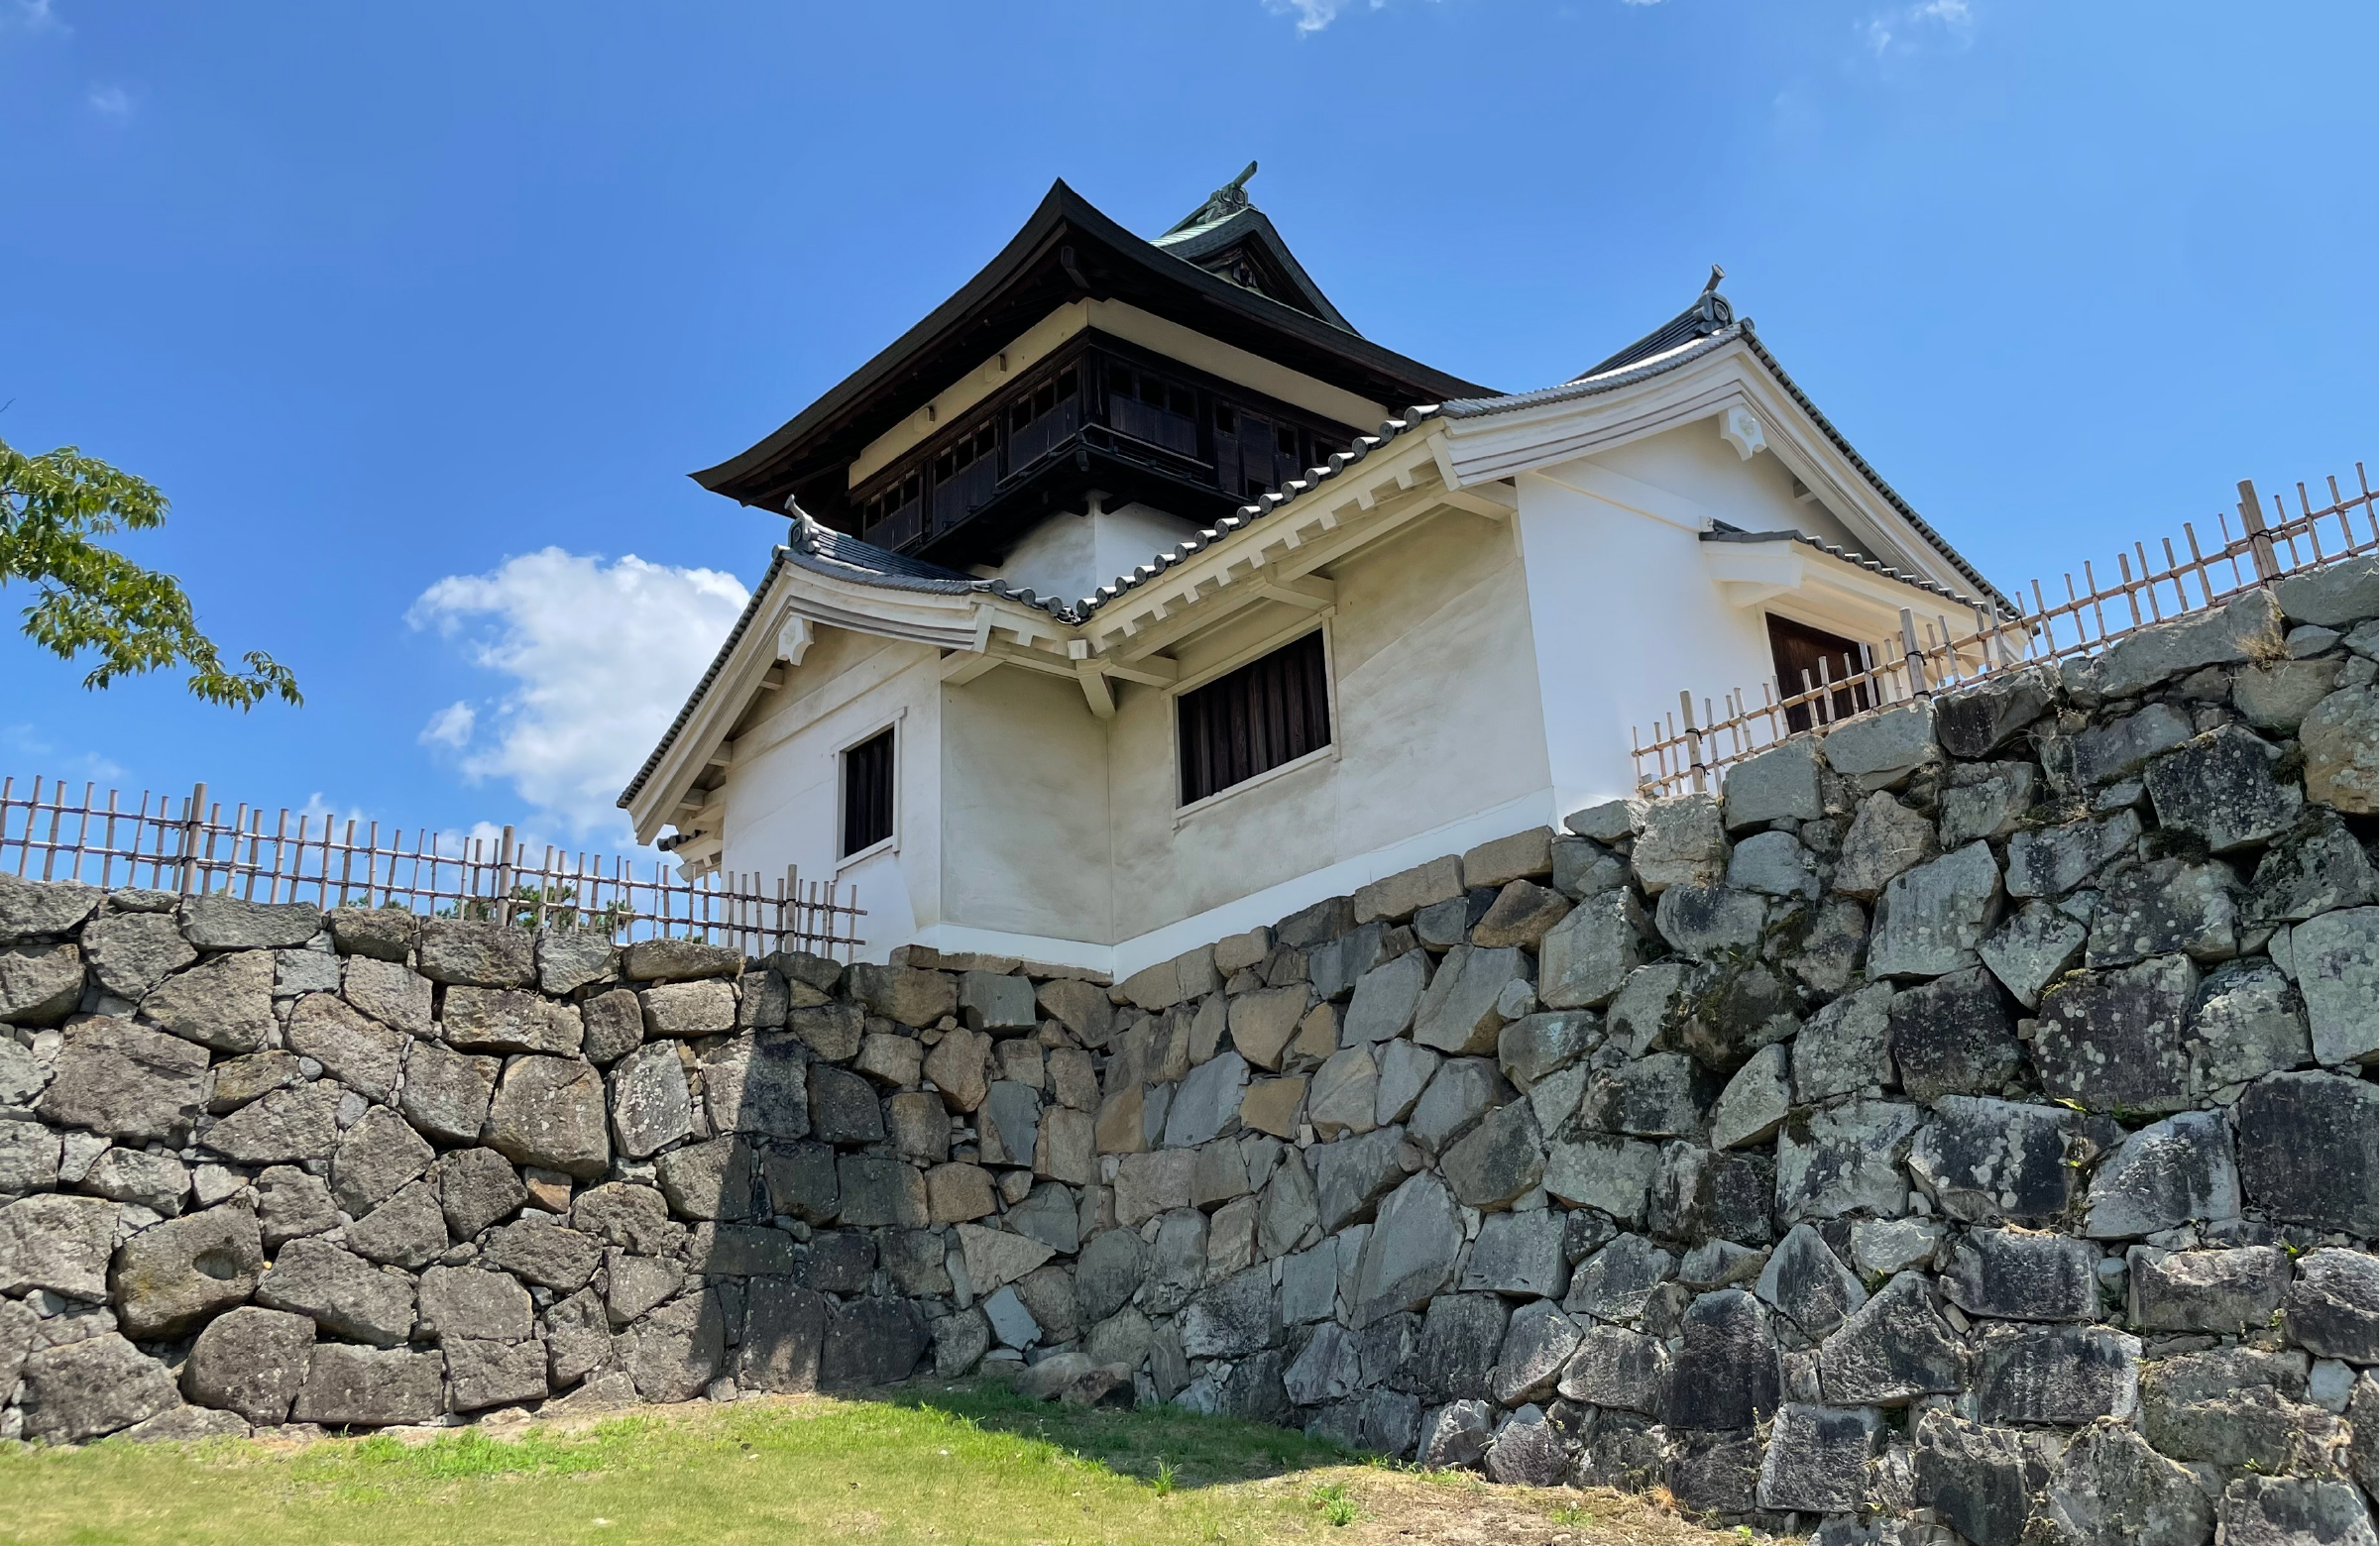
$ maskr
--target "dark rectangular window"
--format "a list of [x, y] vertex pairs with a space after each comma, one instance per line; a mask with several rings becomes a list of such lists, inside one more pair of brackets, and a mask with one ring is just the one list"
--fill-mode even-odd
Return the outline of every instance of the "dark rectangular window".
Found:
[[[1841, 682], [1865, 669], [1860, 647], [1851, 640], [1770, 614], [1766, 620], [1781, 697], [1788, 698], [1815, 690], [1824, 681]], [[1871, 699], [1864, 682], [1828, 695], [1829, 716], [1837, 719], [1871, 707]], [[1787, 727], [1793, 731], [1809, 730], [1818, 699], [1786, 710]]]
[[1327, 675], [1321, 632], [1317, 631], [1178, 698], [1183, 805], [1190, 804], [1331, 743]]
[[844, 752], [843, 785], [843, 833], [841, 854], [846, 857], [892, 836], [894, 804], [894, 730], [890, 727]]

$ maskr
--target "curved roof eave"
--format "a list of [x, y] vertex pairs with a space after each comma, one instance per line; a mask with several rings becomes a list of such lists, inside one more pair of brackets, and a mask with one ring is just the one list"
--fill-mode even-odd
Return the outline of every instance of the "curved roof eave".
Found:
[[926, 317], [780, 427], [743, 452], [689, 476], [712, 492], [761, 474], [787, 452], [883, 385], [909, 359], [946, 339], [1015, 279], [1067, 230], [1076, 231], [1161, 281], [1181, 286], [1201, 299], [1222, 304], [1295, 343], [1340, 355], [1358, 366], [1411, 383], [1436, 397], [1477, 394], [1488, 390], [1380, 346], [1345, 327], [1234, 284], [1121, 227], [1059, 178], [1025, 224], [992, 261]]

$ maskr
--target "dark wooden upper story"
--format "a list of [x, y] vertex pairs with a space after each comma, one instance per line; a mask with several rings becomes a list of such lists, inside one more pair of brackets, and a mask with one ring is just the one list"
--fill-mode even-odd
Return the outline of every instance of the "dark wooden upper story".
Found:
[[1082, 298], [1115, 300], [1389, 409], [1490, 391], [1369, 342], [1346, 325], [1262, 215], [1226, 189], [1176, 232], [1153, 243], [1123, 229], [1059, 181], [1015, 238], [956, 295], [785, 425], [736, 458], [694, 475], [707, 489], [774, 512], [794, 500], [823, 524], [952, 566], [995, 562], [1034, 524], [1098, 489], [1114, 503], [1136, 498], [1191, 519], [1211, 519], [1315, 464], [1373, 425], [1338, 423], [1097, 331], [1078, 333], [1019, 373], [1019, 378], [852, 486], [850, 470], [871, 445], [1060, 307]]

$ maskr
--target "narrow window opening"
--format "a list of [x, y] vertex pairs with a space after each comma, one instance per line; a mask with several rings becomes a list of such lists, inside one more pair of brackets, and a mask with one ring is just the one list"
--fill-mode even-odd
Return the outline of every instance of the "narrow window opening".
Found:
[[894, 728], [888, 728], [844, 752], [843, 805], [843, 834], [840, 855], [847, 857], [891, 837], [893, 830]]

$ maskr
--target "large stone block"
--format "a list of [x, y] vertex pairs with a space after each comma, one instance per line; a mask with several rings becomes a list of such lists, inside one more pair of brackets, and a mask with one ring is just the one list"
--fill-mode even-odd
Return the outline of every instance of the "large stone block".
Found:
[[1962, 1347], [1934, 1304], [1931, 1288], [1922, 1272], [1904, 1271], [1894, 1276], [1820, 1346], [1820, 1381], [1828, 1403], [1839, 1406], [1899, 1406], [1925, 1394], [1957, 1392], [1963, 1385], [1966, 1362]]
[[291, 1413], [294, 1420], [333, 1426], [379, 1426], [429, 1422], [444, 1408], [444, 1361], [439, 1353], [374, 1349], [325, 1342], [314, 1349], [305, 1382], [297, 1395]]
[[200, 1332], [181, 1371], [180, 1383], [184, 1395], [195, 1404], [235, 1412], [258, 1427], [285, 1423], [293, 1400], [306, 1381], [316, 1338], [314, 1322], [304, 1316], [245, 1305], [220, 1315]]
[[1757, 1295], [1787, 1317], [1811, 1342], [1821, 1341], [1840, 1327], [1847, 1316], [1865, 1305], [1869, 1296], [1858, 1275], [1843, 1263], [1816, 1228], [1806, 1223], [1794, 1227], [1769, 1257], [1755, 1285]]
[[1893, 1076], [1887, 1050], [1889, 1031], [1888, 1006], [1894, 994], [1889, 984], [1875, 983], [1831, 1001], [1813, 1016], [1792, 1043], [1793, 1085], [1801, 1101], [1812, 1104], [1845, 1094], [1880, 1093]]
[[350, 1249], [377, 1263], [417, 1270], [446, 1251], [451, 1241], [436, 1190], [426, 1179], [406, 1183], [348, 1230], [346, 1239]]
[[530, 1212], [514, 1222], [490, 1231], [486, 1239], [481, 1258], [488, 1266], [506, 1270], [527, 1282], [568, 1295], [590, 1282], [602, 1261], [602, 1246], [599, 1240], [554, 1222], [550, 1215]]
[[1978, 950], [1983, 963], [2018, 1002], [2028, 1009], [2036, 1007], [2045, 988], [2077, 961], [2090, 933], [2087, 926], [2051, 904], [2033, 900], [1984, 940]]
[[2313, 1072], [2272, 1074], [2252, 1084], [2234, 1107], [2240, 1175], [2249, 1202], [2276, 1218], [2345, 1232], [2367, 1241], [2380, 1234], [2380, 1091], [2364, 1080]]
[[2084, 964], [2095, 969], [2179, 953], [2204, 961], [2226, 960], [2237, 953], [2237, 876], [2224, 864], [2192, 865], [2169, 857], [2151, 861], [2115, 876], [2103, 886], [2091, 931]]
[[2366, 1504], [2346, 1483], [2320, 1477], [2248, 1477], [2232, 1482], [2223, 1492], [2217, 1511], [2223, 1546], [2298, 1546], [2304, 1542], [2321, 1546], [2372, 1546], [2377, 1540]]
[[1375, 921], [1400, 922], [1431, 904], [1459, 897], [1465, 892], [1462, 862], [1458, 856], [1448, 855], [1372, 882], [1358, 889], [1353, 896], [1353, 922], [1359, 925]]
[[2067, 1109], [1965, 1096], [1944, 1096], [1935, 1101], [1933, 1115], [1911, 1145], [1908, 1160], [1910, 1172], [1930, 1189], [1943, 1212], [1966, 1223], [1989, 1224], [2051, 1220], [2071, 1203], [2080, 1175], [2076, 1162], [2091, 1153], [2084, 1145], [2082, 1119]]
[[1437, 1155], [1490, 1110], [1510, 1100], [1513, 1093], [1501, 1078], [1494, 1063], [1479, 1057], [1456, 1057], [1439, 1064], [1419, 1099], [1413, 1104], [1408, 1134], [1427, 1155]]
[[2088, 1321], [2099, 1311], [2096, 1272], [2101, 1258], [2088, 1243], [2053, 1233], [2013, 1229], [1977, 1229], [1960, 1236], [1953, 1245], [1943, 1279], [1944, 1295], [1969, 1314], [2003, 1319], [2043, 1321]]
[[2057, 1326], [1992, 1326], [1983, 1332], [1977, 1390], [1983, 1419], [1994, 1422], [2078, 1425], [2100, 1417], [2129, 1418], [2138, 1404], [2139, 1339], [2104, 1327]]
[[923, 1174], [913, 1166], [894, 1158], [848, 1154], [837, 1160], [841, 1222], [850, 1227], [924, 1228], [931, 1222]]
[[2380, 700], [2370, 685], [2345, 688], [2324, 698], [2306, 717], [2300, 726], [2300, 748], [2305, 758], [2304, 785], [2308, 801], [2345, 814], [2367, 816], [2374, 814], [2380, 781]]
[[129, 1336], [152, 1342], [185, 1334], [221, 1310], [247, 1299], [263, 1271], [264, 1260], [257, 1218], [246, 1206], [228, 1204], [151, 1226], [118, 1248], [108, 1277], [108, 1291], [120, 1328]]
[[1549, 828], [1535, 828], [1475, 845], [1461, 856], [1461, 877], [1464, 888], [1505, 887], [1515, 880], [1535, 880], [1549, 877], [1552, 868], [1551, 845], [1555, 834]]
[[1879, 783], [1888, 782], [1932, 759], [1935, 754], [1934, 707], [1930, 699], [1919, 700], [1844, 722], [1827, 732], [1823, 745], [1828, 763], [1839, 773]]
[[1999, 869], [1986, 843], [1976, 842], [1896, 876], [1884, 889], [1869, 947], [1868, 970], [1874, 977], [1943, 975], [1975, 964], [1978, 947], [1997, 921], [2002, 895]]
[[495, 1056], [461, 1054], [431, 1041], [410, 1041], [405, 1051], [403, 1086], [397, 1102], [405, 1119], [425, 1135], [453, 1146], [476, 1143], [483, 1129], [503, 1065]]
[[576, 1058], [525, 1054], [509, 1061], [492, 1104], [481, 1141], [516, 1163], [537, 1165], [587, 1179], [602, 1175], [611, 1160], [603, 1076], [592, 1064]]
[[1460, 944], [1448, 952], [1420, 999], [1415, 1013], [1414, 1038], [1418, 1044], [1455, 1055], [1493, 1054], [1500, 1030], [1510, 1017], [1502, 1011], [1508, 985], [1518, 981], [1534, 985], [1530, 961], [1517, 947], [1488, 948]]
[[691, 1400], [705, 1389], [724, 1363], [727, 1325], [723, 1301], [715, 1292], [689, 1291], [657, 1308], [615, 1342], [616, 1351], [639, 1397], [649, 1401], [668, 1402]]
[[2297, 784], [2277, 775], [2282, 750], [2240, 725], [2224, 725], [2150, 763], [2143, 776], [2161, 828], [2200, 836], [2210, 852], [2221, 853], [2266, 840], [2297, 825], [2305, 800]]
[[1163, 1144], [1170, 1149], [1192, 1148], [1238, 1131], [1240, 1106], [1248, 1079], [1248, 1064], [1238, 1051], [1224, 1051], [1191, 1071], [1182, 1083], [1167, 1113]]
[[2282, 612], [2268, 590], [2248, 590], [2219, 608], [2145, 627], [2121, 639], [2097, 659], [2097, 686], [2109, 698], [2127, 697], [2162, 681], [2210, 665], [2241, 662], [2266, 651], [2281, 638]]
[[2160, 1233], [2193, 1220], [2214, 1221], [2238, 1217], [2240, 1206], [2240, 1178], [2233, 1157], [2230, 1129], [2219, 1112], [2188, 1112], [2148, 1126], [2128, 1136], [2092, 1176], [2083, 1233], [2093, 1239], [2125, 1239]]
[[38, 1193], [0, 1206], [0, 1294], [20, 1295], [36, 1288], [69, 1298], [97, 1303], [107, 1295], [106, 1274], [121, 1207], [113, 1201]]
[[[475, 1148], [453, 1151], [436, 1161], [432, 1173], [449, 1230], [457, 1240], [472, 1240], [483, 1230], [512, 1215], [526, 1200], [527, 1190], [510, 1162], [493, 1150]], [[265, 1216], [269, 1239], [272, 1234], [273, 1212], [269, 1198]]]
[[[2362, 1367], [2380, 1363], [2380, 1257], [2332, 1247], [2308, 1253], [2296, 1262], [2296, 1280], [2289, 1288], [2283, 1318], [2290, 1341], [2318, 1356], [2344, 1360]], [[2358, 1438], [2368, 1444], [2374, 1435], [2359, 1427]]]
[[2206, 1546], [2212, 1526], [2213, 1506], [2189, 1470], [2157, 1454], [2135, 1429], [2103, 1420], [2087, 1427], [2066, 1447], [2034, 1508], [2038, 1529], [2056, 1546]]
[[1681, 1323], [1682, 1344], [1675, 1356], [1662, 1417], [1670, 1428], [1748, 1429], [1771, 1417], [1779, 1403], [1780, 1380], [1776, 1348], [1762, 1306], [1754, 1295], [1736, 1287], [1703, 1294], [1688, 1307]]
[[2139, 818], [2127, 809], [2100, 820], [2084, 820], [2053, 828], [2020, 830], [2007, 840], [2007, 890], [2012, 897], [2057, 897], [2082, 885], [2111, 861], [2134, 853], [2141, 831]]
[[836, 1307], [823, 1294], [782, 1277], [761, 1277], [749, 1283], [736, 1371], [738, 1388], [800, 1394], [818, 1387], [827, 1325]]
[[2036, 1494], [2047, 1480], [2048, 1467], [2023, 1432], [1963, 1421], [1945, 1411], [1929, 1411], [1915, 1427], [1914, 1497], [1975, 1546], [2017, 1546]]
[[12, 874], [0, 875], [0, 942], [12, 943], [63, 935], [73, 931], [94, 913], [106, 894], [98, 888], [71, 882], [28, 881]]
[[2291, 1280], [2290, 1259], [2278, 1248], [2258, 1246], [2224, 1250], [2172, 1252], [2136, 1245], [2127, 1253], [2131, 1323], [2136, 1329], [2171, 1332], [2217, 1332], [2237, 1336], [2268, 1325], [2279, 1310]]
[[[1674, 884], [1714, 882], [1723, 874], [1728, 848], [1718, 798], [1711, 795], [1693, 794], [1652, 802], [1643, 807], [1630, 860], [1644, 894], [1654, 895]], [[1595, 836], [1594, 831], [1582, 831], [1580, 835]]]
[[647, 1037], [697, 1038], [728, 1033], [736, 1028], [737, 1002], [732, 983], [715, 978], [692, 981], [662, 983], [636, 990]]
[[1645, 1216], [1649, 1186], [1659, 1162], [1659, 1151], [1652, 1144], [1564, 1130], [1550, 1146], [1542, 1183], [1549, 1194], [1576, 1208], [1593, 1208], [1625, 1224], [1641, 1224]]
[[1906, 1103], [1857, 1099], [1813, 1112], [1805, 1123], [1798, 1120], [1787, 1123], [1778, 1140], [1776, 1211], [1781, 1221], [1837, 1217], [1856, 1211], [1895, 1214], [1903, 1210], [1908, 1188], [1898, 1169], [1920, 1121], [1919, 1109]]
[[2313, 1059], [2330, 1067], [2351, 1060], [2368, 1062], [2380, 1048], [2380, 1017], [2373, 1010], [2380, 997], [2380, 908], [2366, 907], [2327, 912], [2298, 925], [2291, 935], [2290, 947], [2311, 1034]]
[[2099, 1111], [2173, 1112], [2190, 1105], [2190, 1070], [2183, 1039], [2199, 985], [2199, 973], [2187, 955], [2172, 953], [2115, 970], [2072, 973], [2043, 994], [2033, 1051], [2045, 1092]]
[[439, 983], [494, 988], [526, 988], [535, 981], [534, 935], [494, 923], [432, 919], [419, 925], [419, 968], [422, 974]]
[[269, 951], [241, 950], [214, 956], [162, 982], [141, 1000], [141, 1014], [147, 1020], [179, 1037], [220, 1051], [244, 1053], [261, 1048], [274, 1025], [272, 994], [275, 979], [274, 960]]
[[1804, 735], [1788, 738], [1733, 766], [1727, 772], [1724, 793], [1724, 820], [1729, 830], [1742, 831], [1781, 820], [1817, 820], [1825, 814], [1820, 792], [1821, 759], [1819, 737]]
[[321, 1082], [272, 1091], [215, 1124], [204, 1136], [204, 1146], [227, 1160], [246, 1164], [293, 1163], [328, 1159], [338, 1141], [337, 1114], [344, 1093], [333, 1083]]
[[109, 1332], [78, 1341], [36, 1349], [23, 1360], [21, 1403], [26, 1440], [73, 1444], [116, 1432], [180, 1404], [173, 1377], [164, 1364], [143, 1354], [122, 1336]]
[[1833, 888], [1840, 893], [1872, 900], [1895, 878], [1915, 866], [1938, 857], [1941, 851], [1934, 824], [1924, 814], [1902, 805], [1893, 795], [1880, 791], [1870, 795], [1860, 806], [1838, 853]]
[[1869, 1465], [1877, 1443], [1881, 1417], [1872, 1407], [1842, 1410], [1811, 1405], [1787, 1404], [1779, 1409], [1762, 1455], [1757, 1497], [1762, 1508], [1844, 1514], [1858, 1508], [1867, 1497]]
[[1563, 1215], [1558, 1209], [1540, 1208], [1524, 1212], [1498, 1212], [1487, 1215], [1465, 1263], [1458, 1286], [1462, 1291], [1491, 1291], [1520, 1298], [1555, 1298], [1565, 1291], [1569, 1270], [1562, 1252]]
[[1456, 1200], [1468, 1207], [1492, 1208], [1505, 1206], [1539, 1183], [1545, 1164], [1544, 1142], [1529, 1103], [1517, 1101], [1492, 1112], [1441, 1154], [1439, 1167]]
[[364, 1216], [428, 1167], [436, 1153], [397, 1113], [386, 1107], [372, 1107], [341, 1136], [331, 1156], [331, 1188], [343, 1211], [354, 1217]]
[[397, 1346], [408, 1338], [415, 1320], [415, 1284], [410, 1277], [374, 1267], [357, 1256], [326, 1242], [309, 1238], [292, 1241], [283, 1247], [254, 1293], [258, 1304], [305, 1315], [333, 1334], [384, 1347]]
[[104, 990], [120, 998], [136, 1001], [171, 974], [196, 961], [198, 952], [183, 937], [171, 915], [148, 913], [122, 913], [103, 912], [84, 929], [79, 940], [86, 962]]
[[1566, 1311], [1601, 1321], [1624, 1323], [1637, 1321], [1655, 1292], [1677, 1275], [1677, 1258], [1641, 1236], [1624, 1233], [1578, 1264], [1562, 1305]]
[[1452, 1283], [1464, 1234], [1454, 1200], [1443, 1182], [1425, 1170], [1409, 1178], [1383, 1201], [1358, 1263], [1353, 1298], [1356, 1324], [1361, 1327], [1399, 1310], [1417, 1308]]
[[1996, 978], [1981, 967], [1948, 975], [1893, 996], [1887, 1011], [1890, 1052], [1907, 1096], [1927, 1103], [1947, 1094], [1997, 1094], [2021, 1065], [2024, 1054]]

